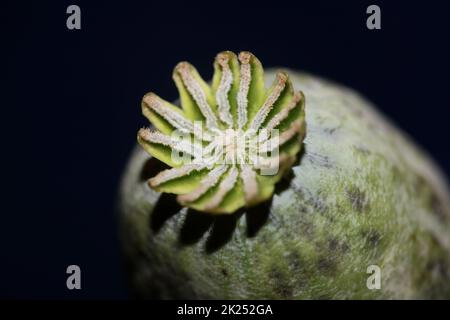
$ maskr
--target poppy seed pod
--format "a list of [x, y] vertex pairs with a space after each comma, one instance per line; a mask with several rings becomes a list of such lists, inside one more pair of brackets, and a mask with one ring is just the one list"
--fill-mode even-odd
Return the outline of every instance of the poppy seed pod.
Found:
[[[167, 102], [152, 93], [143, 97], [143, 113], [154, 126], [138, 131], [139, 145], [132, 154], [122, 180], [119, 205], [122, 243], [132, 286], [138, 296], [155, 298], [220, 299], [315, 299], [450, 298], [450, 210], [448, 189], [443, 175], [426, 154], [361, 96], [352, 90], [308, 74], [289, 70], [278, 72], [264, 69], [251, 53], [236, 54], [225, 52], [217, 55], [213, 80], [209, 86], [188, 63], [181, 63], [175, 68], [174, 77], [180, 93], [181, 108]], [[273, 168], [274, 163], [278, 169], [266, 176], [261, 170]], [[175, 139], [174, 130], [186, 138]]]

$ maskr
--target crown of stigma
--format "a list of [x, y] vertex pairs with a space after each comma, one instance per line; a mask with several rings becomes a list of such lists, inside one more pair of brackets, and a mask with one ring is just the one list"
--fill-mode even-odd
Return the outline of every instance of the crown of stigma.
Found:
[[225, 51], [217, 55], [214, 64], [215, 70], [211, 86], [203, 80], [193, 66], [186, 62], [179, 63], [174, 70], [173, 77], [180, 95], [181, 109], [152, 93], [146, 94], [142, 101], [142, 110], [155, 129], [144, 128], [138, 132], [138, 141], [149, 154], [170, 166], [171, 169], [164, 170], [148, 181], [149, 186], [157, 191], [177, 194], [177, 200], [181, 205], [201, 211], [220, 214], [232, 213], [245, 206], [252, 206], [269, 199], [273, 194], [275, 185], [294, 162], [305, 134], [304, 95], [300, 92], [295, 91], [287, 73], [278, 72], [272, 86], [266, 90], [264, 83], [264, 72], [261, 64], [255, 56], [248, 52], [241, 52], [238, 57], [233, 52]]

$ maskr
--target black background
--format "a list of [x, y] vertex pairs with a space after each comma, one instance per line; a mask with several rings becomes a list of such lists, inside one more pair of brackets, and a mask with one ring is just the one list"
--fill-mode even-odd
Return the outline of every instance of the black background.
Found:
[[[176, 89], [171, 79], [172, 68], [178, 61], [187, 60], [194, 64], [206, 79], [211, 78], [213, 57], [222, 50], [249, 50], [256, 54], [265, 66], [284, 66], [308, 71], [353, 87], [374, 102], [391, 118], [432, 154], [448, 176], [450, 172], [450, 152], [448, 147], [450, 51], [448, 45], [448, 11], [441, 1], [414, 2], [410, 1], [327, 1], [281, 1], [246, 3], [238, 1], [210, 1], [205, 3], [161, 1], [130, 2], [95, 1], [64, 1], [7, 2], [1, 4], [2, 68], [3, 81], [1, 98], [2, 170], [2, 198], [0, 230], [0, 297], [19, 298], [125, 298], [129, 296], [121, 267], [114, 207], [120, 176], [135, 140], [137, 130], [147, 123], [140, 113], [140, 99], [150, 89], [169, 100], [177, 99]], [[82, 290], [66, 290], [66, 266], [76, 264], [82, 268]], [[369, 4], [378, 4], [381, 8], [382, 29], [371, 31], [366, 28], [366, 9]], [[67, 30], [66, 25], [66, 7], [74, 3], [81, 7], [82, 30]]]

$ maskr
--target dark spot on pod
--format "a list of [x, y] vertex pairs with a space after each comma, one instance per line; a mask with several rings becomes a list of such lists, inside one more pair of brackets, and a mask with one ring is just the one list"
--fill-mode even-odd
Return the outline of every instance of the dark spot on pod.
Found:
[[348, 252], [350, 248], [349, 247], [348, 243], [345, 241], [340, 241], [335, 237], [330, 237], [327, 242], [328, 242], [328, 249], [330, 252], [330, 254], [337, 253], [344, 253]]
[[270, 224], [276, 228], [279, 229], [281, 229], [285, 227], [285, 222], [283, 218], [284, 217], [280, 215], [276, 215], [272, 214], [273, 215], [269, 215], [268, 219]]
[[228, 271], [224, 268], [222, 268], [221, 271], [222, 275], [226, 277], [228, 276]]
[[312, 201], [313, 201], [313, 205], [316, 210], [317, 211], [321, 213], [327, 212], [327, 207], [325, 203], [322, 199], [317, 198], [313, 198]]
[[295, 202], [294, 205], [295, 203], [295, 208], [296, 212], [306, 214], [309, 212], [308, 207], [303, 201], [301, 202]]
[[341, 245], [341, 249], [343, 253], [349, 252], [350, 251], [350, 247], [346, 241], [343, 241]]
[[421, 176], [417, 176], [416, 179], [414, 179], [413, 187], [416, 194], [422, 194], [424, 191], [428, 186], [429, 185], [425, 178]]
[[366, 231], [362, 232], [362, 235], [365, 240], [366, 244], [372, 248], [373, 248], [377, 247], [381, 240], [381, 235], [378, 231], [374, 230], [368, 230], [370, 231]]
[[302, 222], [300, 225], [300, 231], [303, 236], [310, 240], [314, 238], [315, 231], [313, 222], [307, 221], [302, 221]]
[[450, 279], [450, 269], [447, 263], [443, 258], [439, 258], [428, 262], [426, 266], [426, 270], [437, 278], [444, 279]]
[[335, 273], [337, 268], [335, 259], [334, 255], [326, 255], [328, 256], [324, 256], [320, 257], [317, 263], [318, 270], [319, 270], [322, 272], [330, 274], [334, 274]]
[[295, 210], [300, 213], [313, 213], [317, 212], [321, 213], [325, 213], [329, 211], [326, 203], [321, 196], [321, 192], [313, 193], [308, 189], [298, 185], [293, 184], [291, 189], [295, 192], [298, 197], [298, 201], [293, 202], [295, 205]]
[[336, 251], [339, 247], [339, 243], [337, 239], [333, 237], [328, 240], [328, 247], [330, 251]]
[[401, 171], [397, 165], [393, 165], [392, 169], [393, 179], [394, 182], [401, 182], [404, 178], [404, 176]]
[[442, 201], [439, 197], [436, 191], [432, 189], [432, 185], [429, 183], [427, 179], [421, 176], [417, 176], [414, 182], [413, 186], [415, 194], [425, 194], [425, 193], [429, 194], [428, 199], [428, 205], [433, 213], [439, 220], [443, 222], [446, 218], [450, 218], [446, 214], [444, 205]]
[[441, 221], [445, 221], [446, 217], [448, 218], [448, 216], [446, 216], [444, 206], [442, 202], [439, 198], [437, 194], [433, 191], [431, 192], [430, 201], [430, 205], [435, 216]]
[[329, 212], [328, 207], [326, 203], [323, 199], [324, 198], [322, 190], [316, 193], [318, 194], [311, 194], [308, 201], [312, 206], [316, 212], [323, 213]]
[[305, 197], [305, 189], [304, 187], [294, 183], [294, 184], [291, 185], [293, 192], [294, 190], [299, 199], [298, 200], [299, 202], [303, 202]]
[[327, 168], [332, 168], [333, 166], [328, 156], [325, 156], [317, 153], [311, 152], [306, 152], [305, 154], [305, 158], [313, 165], [322, 167]]
[[338, 128], [339, 127], [332, 127], [330, 128], [325, 128], [324, 127], [323, 132], [327, 134], [332, 135], [335, 133]]
[[259, 239], [262, 244], [269, 244], [270, 240], [270, 237], [268, 233], [265, 233], [263, 232], [258, 234]]
[[348, 111], [350, 111], [352, 115], [358, 118], [364, 118], [366, 115], [363, 110], [358, 103], [346, 96], [345, 96], [341, 98], [341, 99], [343, 103], [344, 104], [348, 107]]
[[358, 145], [356, 145], [353, 147], [356, 152], [358, 153], [366, 156], [371, 154], [372, 152], [364, 146]]
[[276, 290], [281, 296], [285, 298], [289, 298], [292, 297], [292, 292], [293, 294], [292, 288], [282, 285], [282, 286], [277, 287]]
[[383, 123], [377, 120], [372, 118], [370, 120], [368, 117], [367, 127], [369, 130], [376, 134], [379, 134], [384, 135], [387, 133], [388, 133], [392, 132], [392, 128], [383, 124]]
[[345, 194], [349, 200], [351, 204], [353, 210], [355, 210], [361, 213], [365, 211], [368, 207], [369, 202], [366, 193], [357, 187], [355, 186], [345, 187]]
[[300, 256], [296, 251], [291, 251], [287, 258], [290, 268], [295, 272], [300, 272], [303, 266]]
[[277, 294], [286, 299], [291, 298], [293, 293], [293, 289], [283, 274], [277, 267], [273, 267], [269, 275], [274, 285], [274, 290]]
[[358, 108], [353, 108], [352, 111], [353, 109], [353, 113], [356, 117], [360, 118], [363, 118], [364, 116], [364, 114], [362, 110]]
[[379, 233], [375, 231], [371, 231], [373, 232], [370, 232], [367, 238], [370, 245], [374, 247], [377, 246], [381, 239], [381, 237]]
[[301, 258], [300, 254], [296, 251], [292, 251], [287, 257], [287, 260], [290, 268], [291, 274], [295, 274], [295, 277], [292, 277], [291, 280], [294, 286], [298, 288], [306, 288], [308, 284], [308, 276], [307, 272], [305, 268], [305, 263]]

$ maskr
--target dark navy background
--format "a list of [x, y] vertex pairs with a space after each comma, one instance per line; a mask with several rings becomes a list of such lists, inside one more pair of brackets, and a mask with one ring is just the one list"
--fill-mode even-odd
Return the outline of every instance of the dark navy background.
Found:
[[[140, 99], [149, 89], [170, 100], [178, 97], [171, 76], [172, 69], [179, 60], [190, 60], [205, 78], [211, 78], [214, 55], [223, 50], [249, 50], [256, 54], [266, 67], [283, 65], [321, 75], [355, 88], [369, 98], [434, 156], [448, 176], [450, 172], [450, 151], [448, 147], [450, 50], [447, 44], [449, 39], [448, 12], [442, 1], [413, 2], [409, 1], [327, 1], [274, 1], [270, 4], [215, 1], [198, 4], [188, 1], [178, 4], [172, 1], [118, 2], [106, 1], [2, 2], [0, 11], [2, 64], [1, 124], [2, 144], [2, 195], [0, 233], [0, 297], [19, 298], [125, 298], [129, 296], [121, 266], [114, 205], [120, 175], [135, 141], [136, 130], [147, 123], [140, 113]], [[82, 291], [70, 291], [65, 288], [66, 266], [77, 263], [82, 269]], [[379, 4], [382, 12], [382, 30], [369, 31], [366, 27], [366, 9], [369, 4]], [[66, 29], [66, 7], [74, 3], [81, 7], [82, 30]]]

